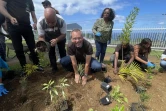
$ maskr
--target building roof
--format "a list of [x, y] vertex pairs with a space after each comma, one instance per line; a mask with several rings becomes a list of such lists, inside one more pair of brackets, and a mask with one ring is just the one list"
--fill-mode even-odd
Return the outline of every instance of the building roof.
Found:
[[70, 23], [72, 24], [67, 24], [67, 30], [79, 29], [82, 30], [82, 28], [79, 24], [75, 23]]

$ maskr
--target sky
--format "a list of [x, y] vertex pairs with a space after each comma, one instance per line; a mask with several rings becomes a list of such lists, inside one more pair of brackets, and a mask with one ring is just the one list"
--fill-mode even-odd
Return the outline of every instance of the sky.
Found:
[[[49, 0], [52, 4], [52, 6], [58, 10], [66, 22], [68, 24], [73, 23], [77, 23], [82, 26], [83, 30], [91, 30], [95, 22], [99, 17], [100, 19], [101, 14], [105, 7], [106, 8], [112, 8], [115, 12], [116, 16], [114, 20], [114, 28], [119, 29], [120, 27], [120, 29], [124, 27], [125, 20], [126, 18], [130, 13], [133, 9], [134, 7], [138, 7], [140, 9], [135, 21], [134, 28], [154, 28], [165, 27], [166, 29], [166, 11], [165, 0], [57, 0]], [[33, 0], [35, 8], [35, 12], [38, 18], [44, 15], [44, 9], [41, 3], [43, 1], [39, 0]]]

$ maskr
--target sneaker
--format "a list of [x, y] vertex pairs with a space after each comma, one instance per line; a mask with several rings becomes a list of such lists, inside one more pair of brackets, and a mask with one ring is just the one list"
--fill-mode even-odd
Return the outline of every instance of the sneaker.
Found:
[[60, 58], [58, 58], [56, 62], [59, 63], [60, 63]]
[[36, 70], [39, 71], [44, 71], [43, 67], [39, 66], [38, 67]]

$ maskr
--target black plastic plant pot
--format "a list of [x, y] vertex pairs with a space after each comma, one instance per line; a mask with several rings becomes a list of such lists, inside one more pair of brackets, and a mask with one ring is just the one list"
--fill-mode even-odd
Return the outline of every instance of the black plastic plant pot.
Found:
[[104, 82], [106, 83], [110, 83], [111, 82], [111, 78], [108, 76], [109, 77], [104, 78]]
[[101, 88], [107, 93], [109, 93], [111, 90], [112, 88], [113, 87], [108, 84], [104, 82], [101, 83]]
[[60, 111], [69, 111], [68, 103], [65, 99], [64, 102], [63, 100], [60, 106]]
[[139, 93], [146, 92], [147, 89], [142, 86], [136, 86], [136, 92]]
[[132, 103], [130, 111], [145, 111], [144, 107], [138, 103]]
[[109, 105], [111, 103], [111, 99], [108, 95], [106, 96], [101, 99], [100, 98], [100, 103], [103, 105]]

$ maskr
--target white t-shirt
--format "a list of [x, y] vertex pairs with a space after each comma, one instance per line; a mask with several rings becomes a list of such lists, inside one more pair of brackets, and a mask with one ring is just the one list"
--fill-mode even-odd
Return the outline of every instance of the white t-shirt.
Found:
[[[44, 29], [43, 28], [40, 22], [43, 20], [44, 20], [44, 16], [43, 16], [39, 18], [37, 24], [38, 35], [40, 36], [44, 36], [45, 35], [45, 31], [52, 31], [57, 27], [53, 28], [48, 28], [48, 27]], [[56, 14], [57, 18], [61, 19], [63, 22], [62, 21], [63, 25], [60, 29], [60, 31], [62, 34], [66, 34], [66, 27], [67, 27], [65, 22], [62, 16], [58, 14]]]

